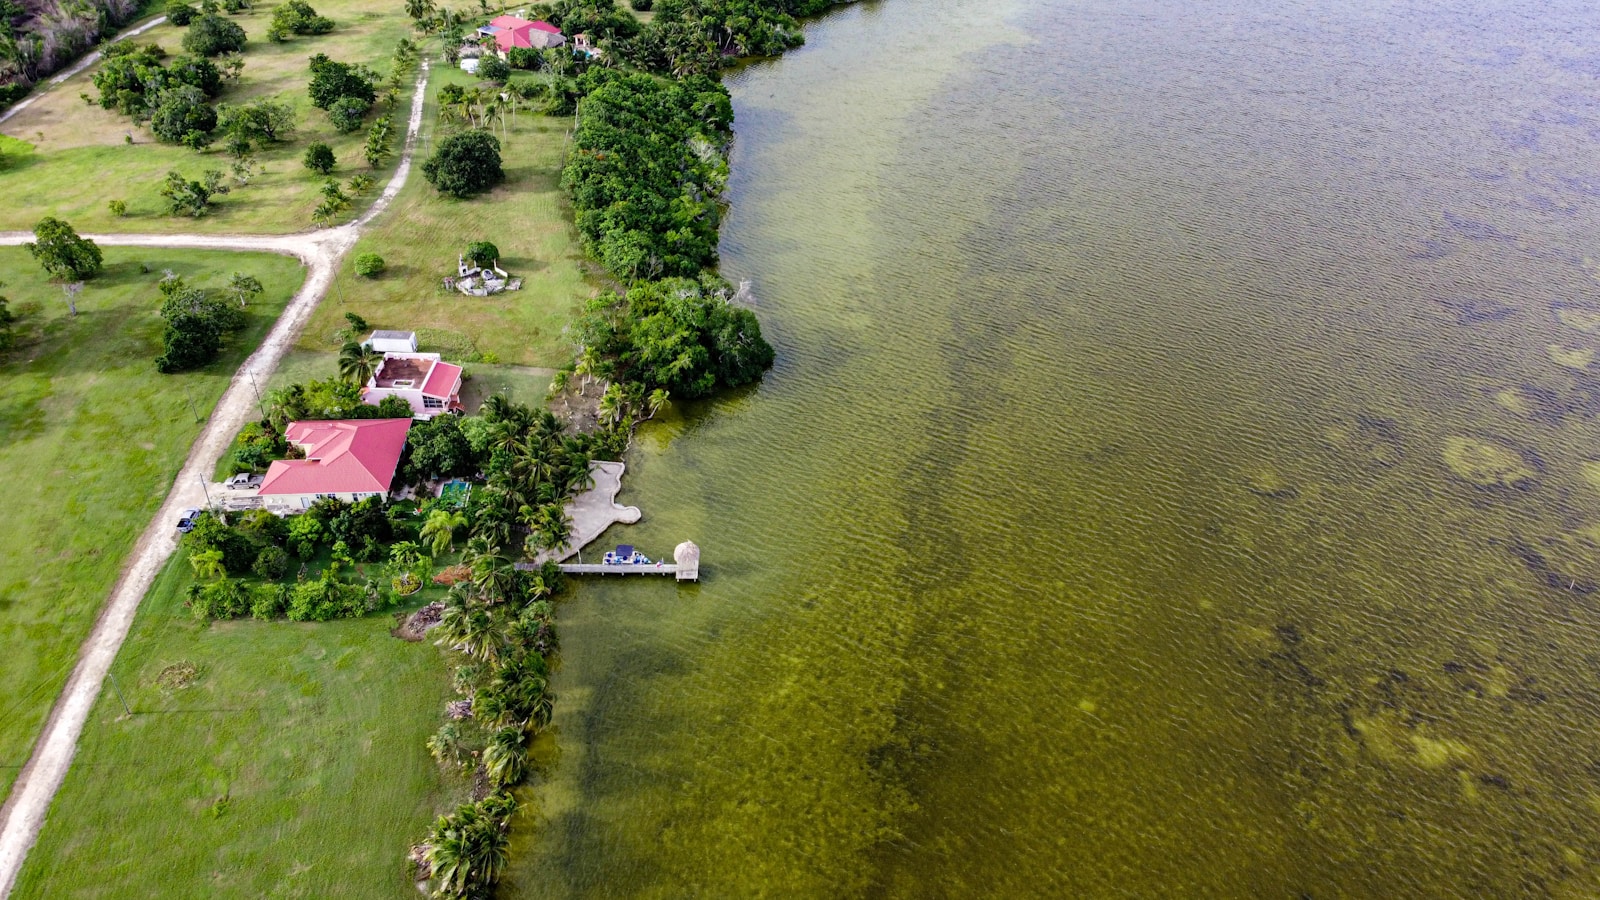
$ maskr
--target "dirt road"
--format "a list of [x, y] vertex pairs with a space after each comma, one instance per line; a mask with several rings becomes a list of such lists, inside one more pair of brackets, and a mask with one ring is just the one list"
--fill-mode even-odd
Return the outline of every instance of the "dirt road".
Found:
[[[0, 897], [8, 897], [72, 761], [79, 738], [109, 670], [131, 626], [140, 602], [163, 565], [177, 548], [176, 514], [185, 507], [205, 507], [203, 488], [235, 433], [258, 414], [254, 385], [271, 376], [325, 294], [340, 263], [365, 225], [390, 205], [407, 178], [421, 120], [429, 64], [424, 62], [415, 88], [404, 150], [395, 174], [369, 210], [351, 224], [315, 232], [280, 236], [176, 235], [86, 235], [102, 245], [274, 252], [298, 257], [308, 266], [308, 276], [260, 347], [241, 366], [206, 423], [156, 517], [140, 537], [94, 627], [28, 761], [20, 773], [0, 813]], [[15, 245], [33, 239], [28, 232], [0, 232], [0, 245]]]

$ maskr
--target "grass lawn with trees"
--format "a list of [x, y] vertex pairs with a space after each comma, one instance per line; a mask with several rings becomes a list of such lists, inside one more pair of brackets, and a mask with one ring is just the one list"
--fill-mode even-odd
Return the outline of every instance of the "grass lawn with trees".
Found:
[[[0, 795], [8, 792], [134, 542], [159, 507], [201, 427], [195, 418], [209, 413], [244, 357], [260, 342], [304, 276], [298, 261], [274, 255], [136, 248], [104, 248], [105, 269], [76, 296], [77, 316], [71, 316], [61, 286], [50, 282], [24, 248], [0, 248], [0, 290], [17, 316], [18, 345], [0, 355], [0, 495], [8, 500], [0, 524], [0, 612], [0, 682], [8, 686], [0, 708]], [[172, 375], [157, 374], [154, 361], [162, 346], [161, 296], [156, 283], [168, 268], [196, 287], [222, 288], [233, 271], [255, 275], [266, 290], [249, 305], [244, 326], [226, 343], [218, 359], [198, 370]]]
[[[172, 559], [147, 596], [112, 673], [134, 715], [126, 715], [115, 691], [103, 691], [84, 731], [77, 756], [14, 892], [16, 898], [253, 897], [395, 898], [415, 895], [402, 857], [444, 805], [460, 801], [465, 782], [445, 779], [425, 747], [450, 693], [448, 673], [433, 642], [409, 643], [390, 635], [392, 613], [318, 623], [245, 620], [199, 623], [182, 604], [194, 572], [183, 552]], [[403, 608], [408, 611], [444, 593], [431, 586]]]
[[[506, 179], [498, 188], [464, 201], [443, 196], [416, 172], [388, 210], [366, 232], [346, 262], [338, 287], [318, 309], [299, 340], [302, 350], [336, 351], [346, 338], [344, 313], [355, 312], [377, 328], [418, 331], [422, 349], [440, 352], [454, 363], [484, 361], [555, 368], [571, 361], [572, 347], [562, 332], [580, 311], [583, 300], [597, 293], [600, 282], [590, 280], [559, 180], [570, 117], [545, 117], [524, 108], [493, 129], [501, 141]], [[501, 267], [524, 281], [522, 289], [482, 298], [442, 290], [441, 278], [456, 275], [457, 256], [470, 241], [492, 241], [501, 251]], [[436, 66], [430, 81], [417, 161], [424, 159], [439, 135], [436, 96], [444, 84], [476, 85], [478, 80], [464, 72]], [[376, 253], [385, 260], [385, 270], [373, 279], [356, 276], [350, 261], [361, 253]]]
[[[212, 169], [228, 173], [233, 160], [220, 141], [204, 152], [158, 142], [147, 125], [137, 127], [127, 115], [83, 102], [79, 94], [98, 95], [91, 78], [102, 62], [43, 93], [0, 128], [6, 138], [0, 141], [0, 229], [28, 229], [45, 214], [67, 219], [80, 231], [286, 233], [310, 229], [324, 179], [301, 165], [307, 147], [315, 141], [330, 145], [338, 162], [330, 176], [346, 183], [355, 174], [369, 174], [380, 183], [352, 206], [350, 218], [373, 200], [398, 159], [409, 111], [411, 84], [401, 90], [395, 113], [394, 155], [381, 169], [371, 170], [362, 156], [367, 127], [338, 135], [324, 111], [313, 107], [307, 94], [309, 57], [320, 52], [340, 62], [365, 64], [385, 75], [398, 40], [416, 35], [400, 6], [377, 0], [323, 0], [312, 4], [318, 13], [334, 20], [335, 28], [325, 35], [295, 37], [276, 45], [265, 38], [275, 2], [223, 17], [242, 26], [248, 34], [242, 77], [226, 84], [216, 103], [237, 105], [267, 97], [293, 104], [297, 113], [295, 134], [286, 142], [259, 146], [254, 154], [261, 170], [243, 187], [235, 186], [202, 218], [168, 215], [159, 190], [169, 169], [193, 179]], [[181, 42], [186, 31], [167, 22], [134, 39], [139, 44], [158, 43], [168, 52], [166, 64], [182, 53]], [[117, 218], [108, 208], [108, 200], [124, 200], [127, 215]], [[369, 126], [383, 106], [366, 115]]]

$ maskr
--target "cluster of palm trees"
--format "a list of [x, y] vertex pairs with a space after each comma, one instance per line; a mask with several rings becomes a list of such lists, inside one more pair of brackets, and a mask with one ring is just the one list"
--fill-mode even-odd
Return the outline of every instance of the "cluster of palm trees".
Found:
[[[515, 124], [515, 115], [520, 110], [526, 109], [529, 98], [525, 97], [517, 90], [508, 87], [504, 89], [473, 87], [440, 98], [438, 115], [441, 123], [447, 126], [462, 125], [472, 129], [491, 130], [498, 123], [503, 138], [507, 136], [509, 127]], [[536, 92], [545, 86], [537, 85], [532, 89]]]
[[517, 569], [519, 557], [565, 548], [572, 532], [563, 501], [591, 484], [589, 446], [583, 437], [566, 434], [563, 424], [547, 410], [534, 411], [497, 395], [487, 400], [481, 413], [489, 427], [485, 484], [473, 492], [469, 510], [434, 509], [426, 519], [420, 535], [437, 556], [452, 551], [458, 533], [469, 534], [461, 558], [471, 577], [451, 587], [434, 634], [439, 644], [462, 655], [451, 680], [457, 692], [470, 699], [470, 723], [447, 722], [429, 742], [429, 750], [444, 766], [464, 769], [476, 760], [493, 792], [486, 800], [464, 805], [436, 822], [421, 853], [435, 880], [437, 897], [461, 898], [485, 895], [504, 869], [508, 820], [514, 805], [508, 792], [528, 776], [530, 742], [552, 722], [555, 698], [549, 687], [550, 659], [557, 647], [551, 596], [560, 572], [551, 561], [535, 572]]
[[440, 817], [432, 828], [423, 857], [437, 883], [435, 897], [458, 898], [488, 897], [493, 884], [502, 876], [508, 862], [509, 829], [510, 819], [516, 809], [516, 801], [509, 793], [501, 792], [475, 803], [464, 804], [450, 815]]

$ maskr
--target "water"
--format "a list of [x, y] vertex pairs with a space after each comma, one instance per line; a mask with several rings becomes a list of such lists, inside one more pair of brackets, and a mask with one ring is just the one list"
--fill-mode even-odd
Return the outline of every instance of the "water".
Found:
[[1036, 4], [889, 1], [856, 6], [811, 25], [805, 50], [733, 76], [738, 133], [724, 271], [753, 281], [780, 362], [761, 387], [642, 434], [625, 497], [647, 513], [625, 536], [655, 553], [693, 536], [709, 566], [703, 586], [588, 582], [564, 609], [557, 737], [541, 749], [548, 779], [533, 791], [540, 821], [520, 830], [510, 896], [1593, 896], [1600, 887], [1600, 432], [1599, 300], [1600, 70], [1589, 9], [1577, 3], [1095, 0]]

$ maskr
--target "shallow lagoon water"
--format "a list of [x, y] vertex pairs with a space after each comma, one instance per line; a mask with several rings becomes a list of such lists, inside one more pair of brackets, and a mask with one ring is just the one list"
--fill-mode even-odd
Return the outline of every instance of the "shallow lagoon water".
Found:
[[586, 582], [563, 609], [557, 735], [541, 749], [548, 777], [529, 793], [539, 819], [519, 829], [510, 896], [1593, 896], [1600, 884], [1600, 270], [1600, 77], [1592, 13], [1579, 3], [1100, 2], [1017, 4], [883, 1], [848, 8], [810, 25], [806, 49], [731, 76], [738, 119], [723, 270], [751, 283], [780, 361], [759, 388], [679, 414], [642, 432], [623, 501], [642, 505], [646, 521], [614, 535], [658, 554], [690, 536], [704, 549], [705, 583]]

